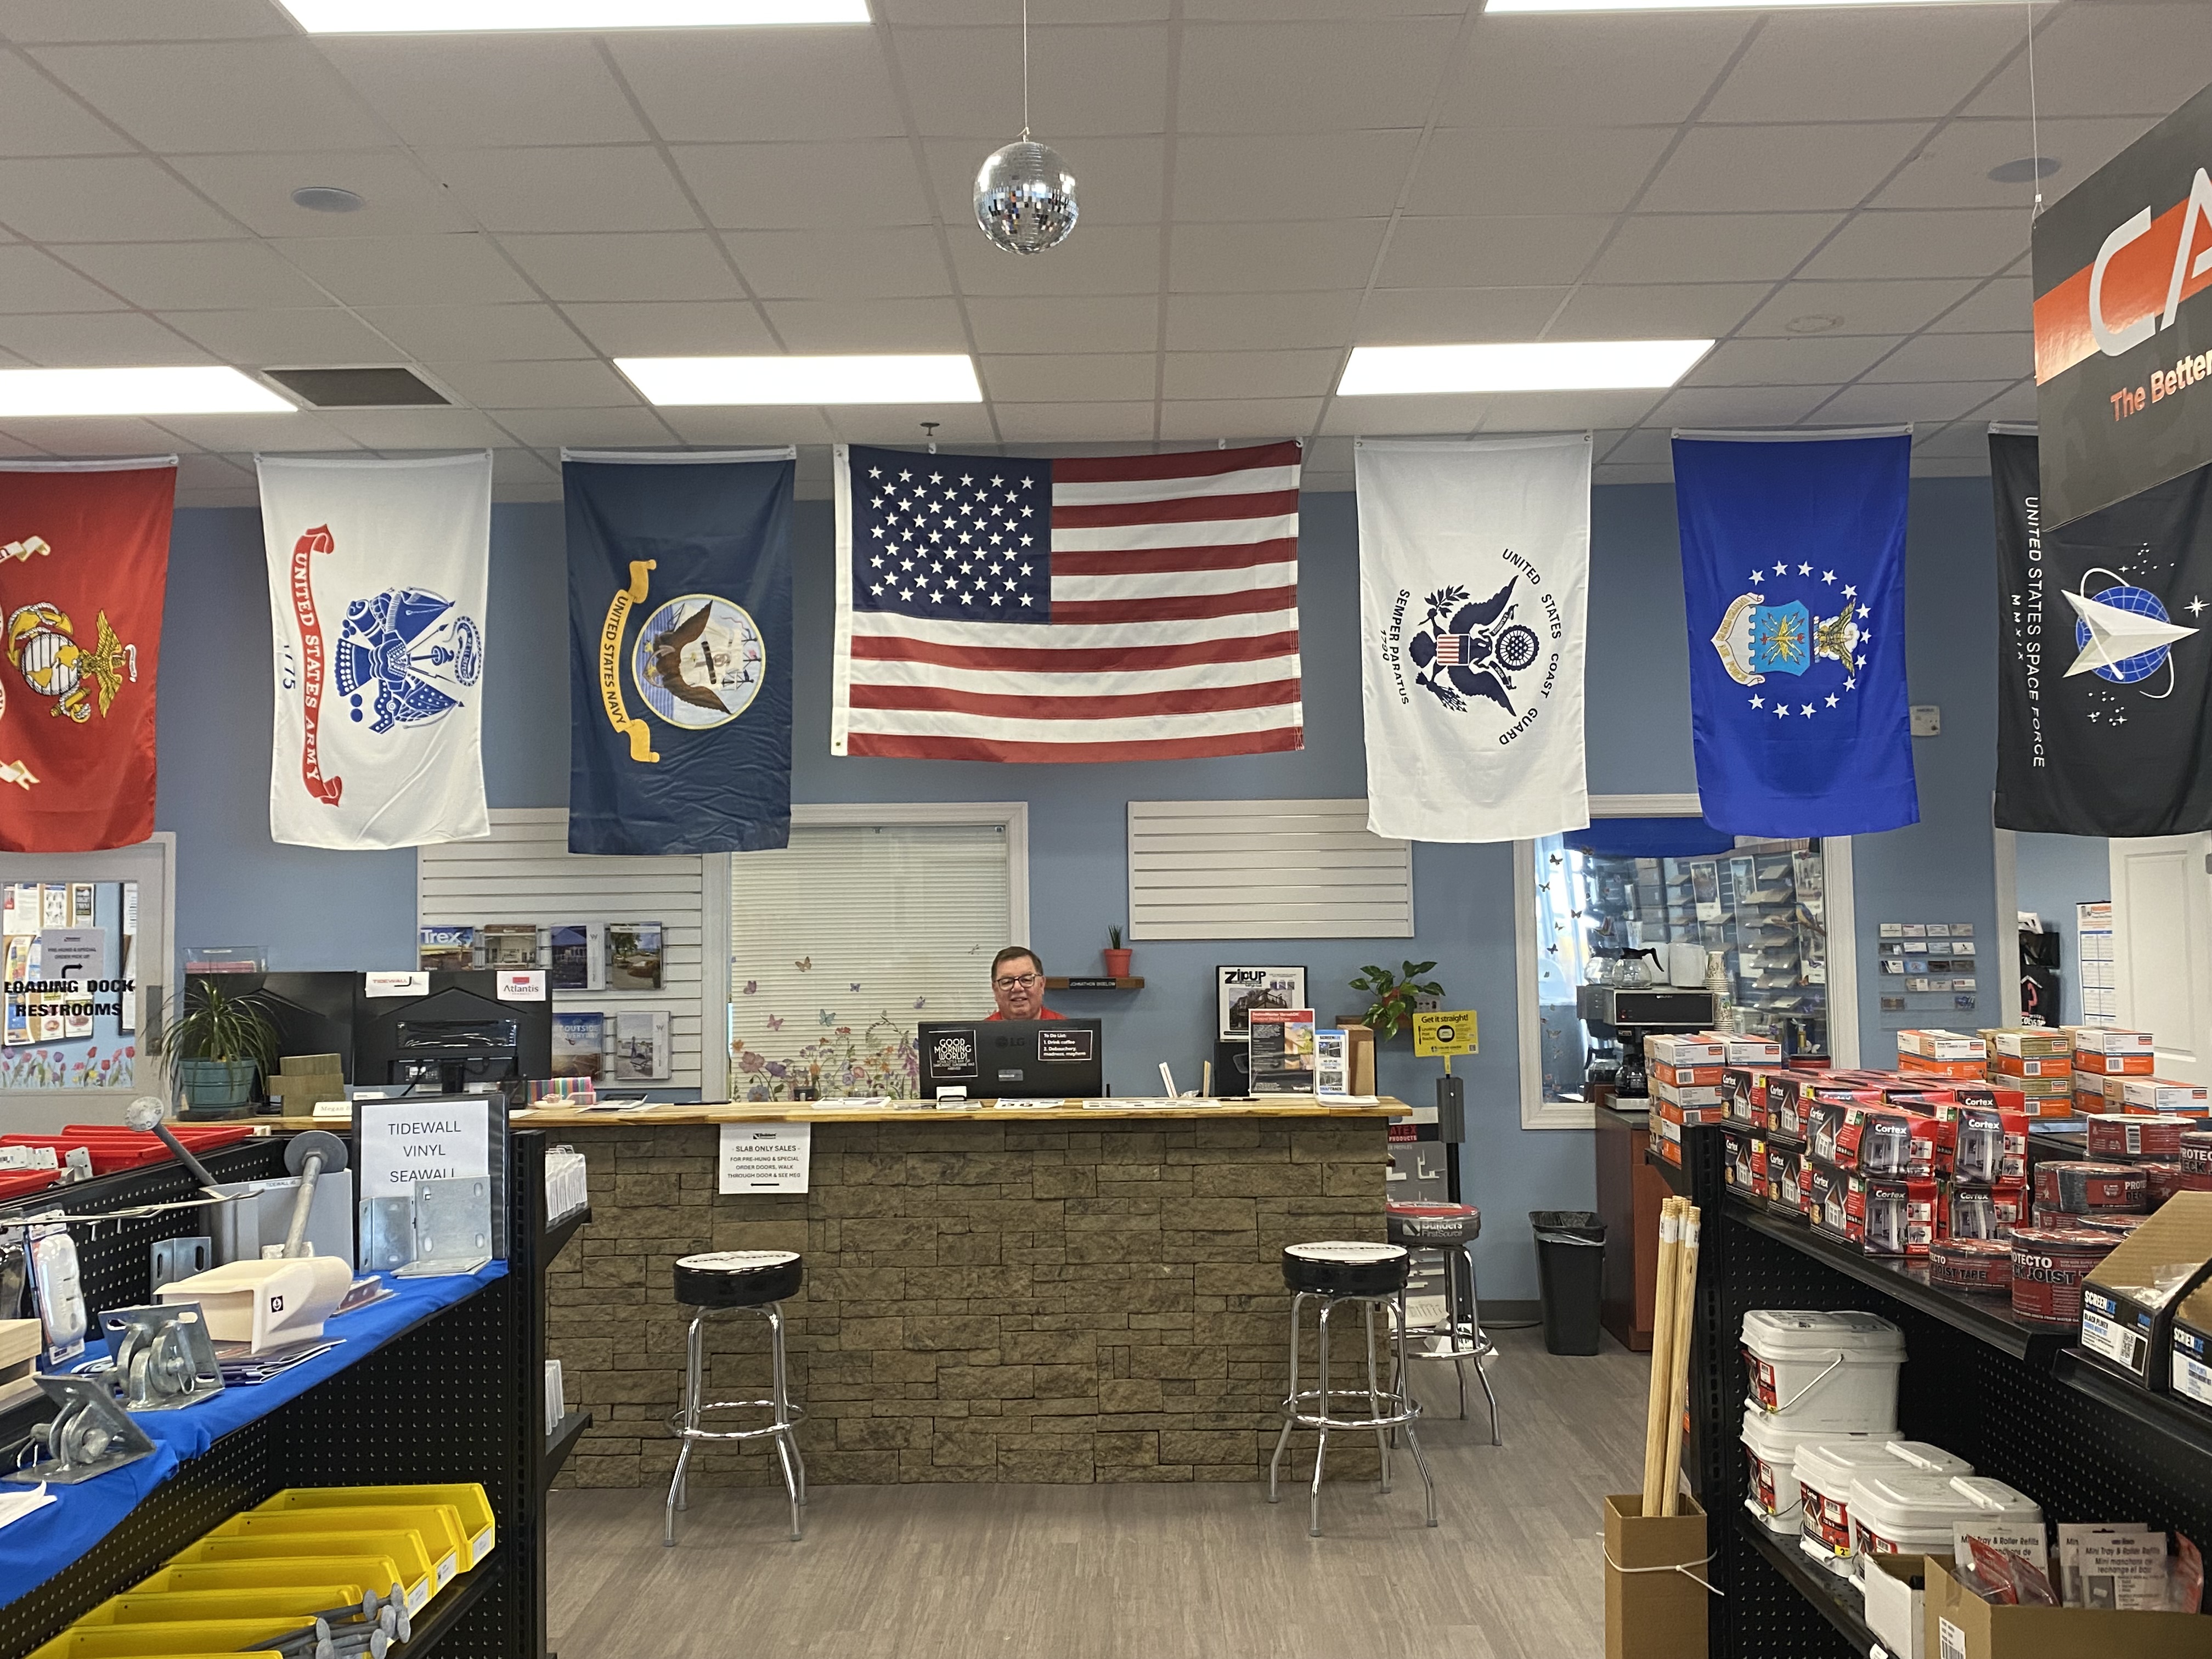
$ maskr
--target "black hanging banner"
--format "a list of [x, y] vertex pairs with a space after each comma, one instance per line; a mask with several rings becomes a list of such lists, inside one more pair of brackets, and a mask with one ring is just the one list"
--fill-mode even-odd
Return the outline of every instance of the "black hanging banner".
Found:
[[1996, 826], [2018, 830], [2128, 838], [2212, 830], [2212, 467], [2172, 480], [2057, 531], [2046, 523], [2034, 435], [1991, 434], [2001, 622]]

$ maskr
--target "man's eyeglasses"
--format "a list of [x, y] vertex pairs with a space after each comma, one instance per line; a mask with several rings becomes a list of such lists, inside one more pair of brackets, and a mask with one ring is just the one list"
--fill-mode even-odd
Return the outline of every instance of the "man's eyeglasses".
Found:
[[1042, 975], [1033, 973], [1017, 975], [1001, 976], [994, 981], [994, 988], [1002, 991], [1033, 988], [1041, 981]]

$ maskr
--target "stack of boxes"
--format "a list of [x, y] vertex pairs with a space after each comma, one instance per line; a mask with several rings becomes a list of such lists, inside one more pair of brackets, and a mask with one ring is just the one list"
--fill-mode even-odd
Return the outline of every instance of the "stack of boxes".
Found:
[[2030, 1027], [1987, 1030], [1980, 1033], [1987, 1046], [1990, 1081], [2021, 1091], [2024, 1111], [2030, 1118], [2068, 1118], [2074, 1115], [2074, 1071], [2072, 1046], [2065, 1032], [2055, 1029]]
[[1649, 1131], [1653, 1151], [1667, 1163], [1681, 1164], [1681, 1129], [1726, 1122], [1729, 1116], [1728, 1073], [1756, 1065], [1780, 1066], [1780, 1045], [1769, 1039], [1713, 1032], [1684, 1034], [1651, 1034], [1644, 1040], [1652, 1103]]

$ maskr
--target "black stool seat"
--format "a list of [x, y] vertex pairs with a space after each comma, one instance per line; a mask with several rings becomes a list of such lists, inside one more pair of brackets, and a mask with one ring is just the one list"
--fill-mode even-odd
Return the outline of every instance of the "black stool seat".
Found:
[[1448, 1248], [1465, 1243], [1479, 1237], [1481, 1222], [1480, 1209], [1470, 1204], [1391, 1204], [1386, 1206], [1387, 1236], [1391, 1243], [1413, 1249]]
[[1290, 1245], [1283, 1250], [1284, 1284], [1292, 1291], [1333, 1296], [1386, 1297], [1403, 1291], [1409, 1275], [1410, 1255], [1407, 1249], [1395, 1244], [1347, 1241], [1330, 1241]]
[[798, 1292], [803, 1278], [803, 1260], [799, 1253], [778, 1250], [729, 1250], [696, 1254], [679, 1259], [673, 1268], [676, 1300], [682, 1305], [702, 1308], [755, 1308], [787, 1299]]

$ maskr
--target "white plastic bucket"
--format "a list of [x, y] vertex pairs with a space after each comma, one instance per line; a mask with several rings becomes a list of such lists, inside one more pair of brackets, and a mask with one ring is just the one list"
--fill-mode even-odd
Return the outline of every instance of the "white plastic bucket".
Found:
[[1954, 1552], [1954, 1524], [1984, 1522], [1996, 1528], [2037, 1527], [2043, 1522], [2039, 1505], [2016, 1490], [1992, 1478], [1936, 1473], [1868, 1471], [1855, 1483], [1850, 1499], [1855, 1569], [1863, 1575], [1863, 1556], [1871, 1553], [1915, 1553], [1949, 1557]]
[[1894, 1324], [1865, 1312], [1757, 1310], [1745, 1315], [1741, 1340], [1750, 1384], [1747, 1404], [1772, 1417], [1778, 1428], [1793, 1431], [1884, 1431], [1895, 1429], [1898, 1376], [1905, 1355], [1902, 1334]]
[[1799, 1446], [1814, 1441], [1881, 1443], [1885, 1434], [1844, 1435], [1832, 1431], [1790, 1431], [1777, 1426], [1774, 1419], [1753, 1407], [1746, 1408], [1741, 1437], [1745, 1448], [1748, 1476], [1745, 1507], [1771, 1531], [1781, 1536], [1796, 1535], [1800, 1530], [1801, 1492], [1795, 1470]]
[[1801, 1489], [1800, 1546], [1802, 1552], [1839, 1577], [1853, 1575], [1856, 1521], [1850, 1507], [1856, 1482], [1875, 1475], [1915, 1476], [1972, 1474], [1972, 1464], [1927, 1443], [1867, 1437], [1809, 1439], [1798, 1447], [1794, 1470]]

